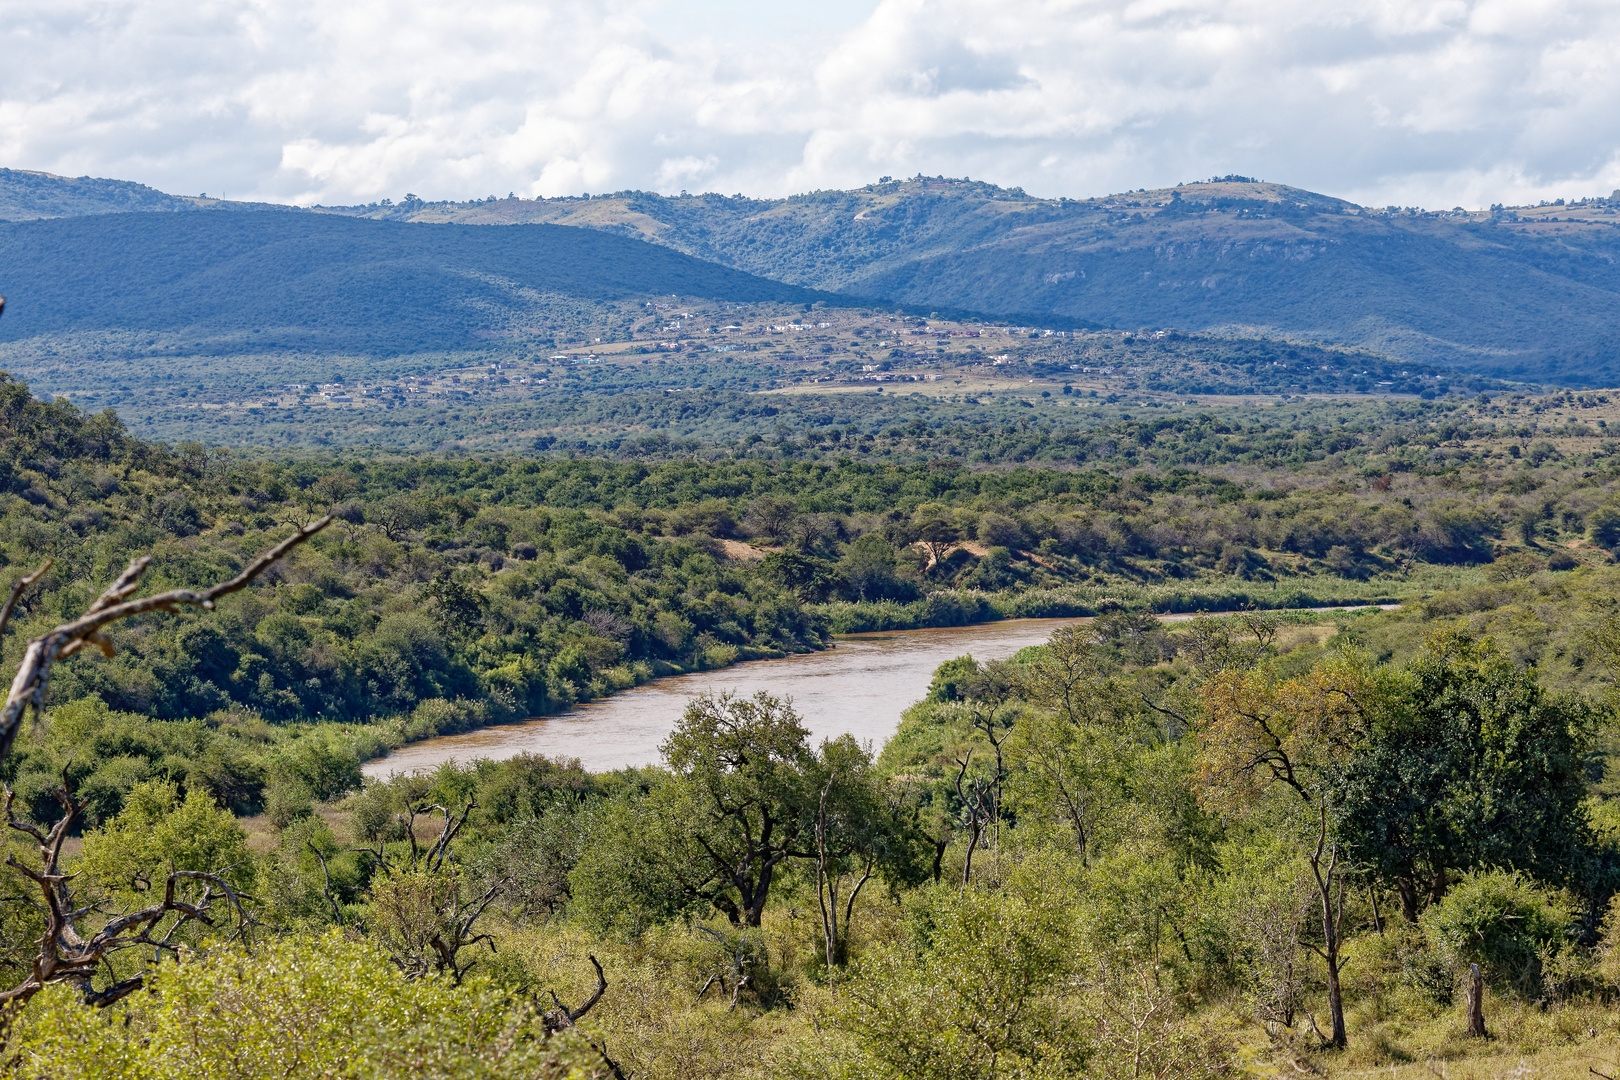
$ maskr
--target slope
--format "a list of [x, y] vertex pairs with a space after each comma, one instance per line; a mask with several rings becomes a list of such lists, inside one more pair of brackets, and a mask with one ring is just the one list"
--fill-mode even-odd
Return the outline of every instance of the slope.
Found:
[[729, 300], [810, 303], [827, 295], [709, 264], [663, 247], [582, 229], [543, 225], [491, 229], [380, 222], [302, 213], [162, 214], [138, 213], [81, 217], [0, 225], [0, 288], [10, 299], [0, 341], [99, 330], [182, 333], [192, 349], [204, 352], [298, 348], [378, 354], [470, 346], [482, 340], [548, 328], [558, 297], [582, 297], [597, 302], [653, 294], [678, 294]]
[[1610, 330], [1620, 312], [1620, 233], [1614, 200], [1486, 213], [1371, 210], [1316, 193], [1238, 178], [1089, 200], [1045, 200], [982, 183], [934, 178], [766, 201], [710, 195], [671, 198], [636, 191], [592, 198], [409, 204], [345, 208], [336, 212], [422, 221], [505, 223], [547, 220], [633, 235], [721, 263], [809, 286], [909, 303], [969, 308], [996, 314], [1041, 314], [1122, 327], [1165, 326], [1198, 332], [1237, 330], [1326, 340], [1367, 347], [1413, 361], [1452, 364], [1511, 378], [1611, 383], [1617, 357]]
[[201, 210], [246, 210], [285, 211], [299, 208], [266, 203], [254, 203], [171, 195], [135, 182], [85, 177], [72, 178], [41, 172], [0, 168], [0, 221], [22, 221], [88, 215], [133, 212], [179, 212]]

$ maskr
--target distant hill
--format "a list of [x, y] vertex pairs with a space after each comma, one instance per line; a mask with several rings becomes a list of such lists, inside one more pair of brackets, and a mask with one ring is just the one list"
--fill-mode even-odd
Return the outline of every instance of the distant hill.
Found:
[[135, 182], [86, 177], [70, 178], [48, 173], [0, 168], [0, 221], [25, 221], [51, 218], [133, 212], [179, 212], [205, 210], [248, 210], [283, 211], [299, 209], [275, 204], [238, 202], [202, 197], [173, 196]]
[[[980, 182], [921, 177], [770, 201], [711, 195], [667, 197], [644, 192], [539, 200], [510, 199], [314, 208], [318, 214], [395, 223], [574, 226], [660, 246], [749, 274], [810, 288], [912, 305], [1086, 325], [1260, 335], [1353, 345], [1412, 362], [1455, 366], [1501, 378], [1600, 386], [1620, 383], [1620, 197], [1475, 214], [1365, 208], [1328, 196], [1241, 177], [1087, 200], [1041, 199]], [[31, 189], [32, 207], [101, 207], [59, 213], [104, 212], [120, 199], [158, 201], [124, 209], [176, 209], [150, 189], [108, 181], [77, 181], [0, 171], [0, 218]], [[176, 199], [196, 209], [247, 205]]]
[[539, 224], [503, 229], [373, 221], [304, 213], [133, 213], [0, 224], [0, 293], [9, 296], [0, 342], [83, 331], [183, 332], [191, 349], [204, 352], [290, 348], [388, 353], [465, 347], [502, 335], [547, 332], [558, 296], [607, 301], [656, 293], [750, 302], [770, 300], [809, 304], [829, 295], [704, 262], [662, 246], [576, 228]]
[[1200, 332], [1242, 331], [1341, 342], [1415, 361], [1451, 364], [1504, 377], [1613, 385], [1620, 379], [1620, 352], [1614, 333], [1620, 306], [1620, 198], [1488, 213], [1369, 210], [1329, 196], [1241, 178], [1086, 200], [1047, 200], [977, 182], [919, 178], [840, 192], [820, 192], [778, 200], [621, 193], [604, 197], [351, 207], [336, 212], [411, 220], [477, 223], [553, 221], [641, 237], [706, 259], [796, 283], [850, 294], [1008, 314], [1039, 313], [1118, 327], [1171, 327]]

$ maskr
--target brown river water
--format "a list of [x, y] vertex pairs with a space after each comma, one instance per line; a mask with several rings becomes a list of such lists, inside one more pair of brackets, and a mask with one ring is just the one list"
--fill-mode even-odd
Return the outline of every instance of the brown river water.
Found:
[[579, 759], [588, 771], [659, 763], [659, 747], [693, 696], [705, 693], [751, 695], [761, 690], [790, 699], [811, 733], [813, 744], [847, 732], [878, 749], [897, 729], [903, 709], [923, 697], [936, 668], [944, 661], [967, 654], [982, 662], [1010, 657], [1024, 647], [1044, 643], [1056, 628], [1087, 619], [1019, 619], [955, 628], [937, 628], [839, 636], [836, 647], [817, 653], [741, 663], [719, 670], [669, 677], [549, 717], [490, 727], [467, 733], [426, 739], [364, 764], [363, 772], [372, 778], [431, 769], [448, 760], [467, 763], [480, 758], [503, 759], [526, 753]]

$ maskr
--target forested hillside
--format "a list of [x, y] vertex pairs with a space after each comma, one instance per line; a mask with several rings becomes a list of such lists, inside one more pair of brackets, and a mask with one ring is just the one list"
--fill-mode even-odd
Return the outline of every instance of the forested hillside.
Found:
[[1618, 212], [1608, 199], [1487, 213], [1363, 208], [1312, 192], [1239, 178], [1082, 200], [1046, 199], [967, 180], [921, 177], [842, 192], [818, 192], [777, 200], [623, 192], [596, 198], [357, 207], [344, 212], [412, 220], [480, 222], [555, 221], [635, 235], [754, 273], [849, 294], [1031, 318], [1042, 315], [1123, 328], [1238, 329], [1353, 344], [1407, 360], [1456, 365], [1506, 378], [1608, 385], [1617, 359], [1607, 329], [1620, 311]]
[[348, 220], [325, 215], [268, 213], [114, 214], [0, 225], [0, 263], [9, 304], [0, 335], [5, 342], [90, 330], [181, 336], [184, 353], [216, 356], [265, 349], [375, 355], [474, 346], [490, 338], [529, 334], [554, 322], [555, 307], [572, 297], [605, 303], [649, 294], [677, 294], [735, 301], [781, 300], [808, 304], [824, 295], [731, 270], [637, 241], [551, 225], [498, 230]]
[[[9, 995], [5, 1076], [478, 1077], [1216, 1078], [1262, 1071], [1338, 1075], [1579, 1075], [1617, 1050], [1608, 1003], [1620, 989], [1614, 668], [1620, 653], [1620, 476], [1602, 394], [1302, 404], [1237, 416], [1121, 416], [1066, 434], [1017, 423], [851, 430], [703, 445], [675, 460], [232, 453], [133, 438], [115, 415], [38, 399], [9, 377], [0, 386], [0, 572], [9, 583], [53, 560], [19, 598], [0, 656], [87, 609], [134, 555], [153, 556], [137, 594], [223, 582], [301, 524], [330, 513], [332, 524], [212, 608], [138, 614], [54, 668], [47, 701], [0, 766], [11, 791], [10, 904], [0, 909], [0, 995]], [[367, 783], [359, 762], [401, 742], [558, 709], [666, 674], [827, 647], [836, 631], [953, 624], [1028, 614], [1097, 616], [1004, 663], [947, 662], [885, 747], [811, 741], [790, 702], [695, 699], [651, 768], [593, 775], [570, 762], [528, 756]], [[1402, 599], [1402, 609], [1366, 615], [1267, 608]], [[1168, 625], [1156, 612], [1234, 612]]]
[[[357, 207], [315, 208], [326, 214], [421, 223], [569, 225], [641, 240], [761, 277], [875, 300], [1064, 325], [1255, 333], [1357, 346], [1406, 361], [1455, 366], [1501, 378], [1591, 386], [1611, 383], [1616, 357], [1608, 330], [1620, 312], [1615, 200], [1476, 211], [1359, 207], [1332, 197], [1240, 177], [1088, 199], [1044, 199], [978, 182], [921, 176], [847, 191], [814, 192], [779, 200], [625, 192], [593, 197], [428, 202], [414, 197]], [[441, 238], [426, 259], [437, 268], [414, 282], [403, 263], [389, 285], [375, 267], [407, 256], [370, 250], [358, 275], [344, 270], [351, 295], [423, 285], [446, 295], [423, 308], [459, 326], [467, 304], [535, 314], [510, 294], [512, 284], [557, 292], [555, 273], [537, 284], [511, 264], [512, 252], [456, 246], [453, 259]], [[256, 208], [252, 205], [166, 196], [135, 185], [8, 172], [0, 176], [0, 220], [137, 210]], [[349, 316], [425, 329], [428, 320], [368, 296], [349, 309]], [[738, 284], [677, 287], [664, 277], [649, 290], [739, 298]], [[385, 330], [343, 338], [345, 348], [397, 347]], [[277, 329], [302, 325], [283, 303], [257, 309]], [[164, 216], [189, 236], [197, 215]], [[348, 232], [321, 242], [300, 232], [301, 243], [348, 245]], [[295, 339], [304, 346], [331, 342], [317, 335]], [[625, 256], [611, 245], [592, 260]], [[280, 286], [282, 273], [261, 278]]]

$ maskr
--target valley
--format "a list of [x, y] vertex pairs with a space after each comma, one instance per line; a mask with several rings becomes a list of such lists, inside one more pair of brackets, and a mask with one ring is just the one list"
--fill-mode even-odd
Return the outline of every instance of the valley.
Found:
[[1240, 1075], [1609, 1076], [1620, 969], [1620, 391], [1611, 389], [1611, 200], [1471, 213], [1368, 208], [1242, 177], [1079, 201], [923, 176], [784, 200], [645, 195], [297, 209], [169, 195], [123, 182], [0, 173], [0, 579], [10, 586], [0, 653], [15, 664], [71, 637], [45, 681], [23, 679], [4, 756], [14, 904], [0, 905], [0, 987], [14, 985], [0, 1075], [469, 1077], [1227, 1080]]

